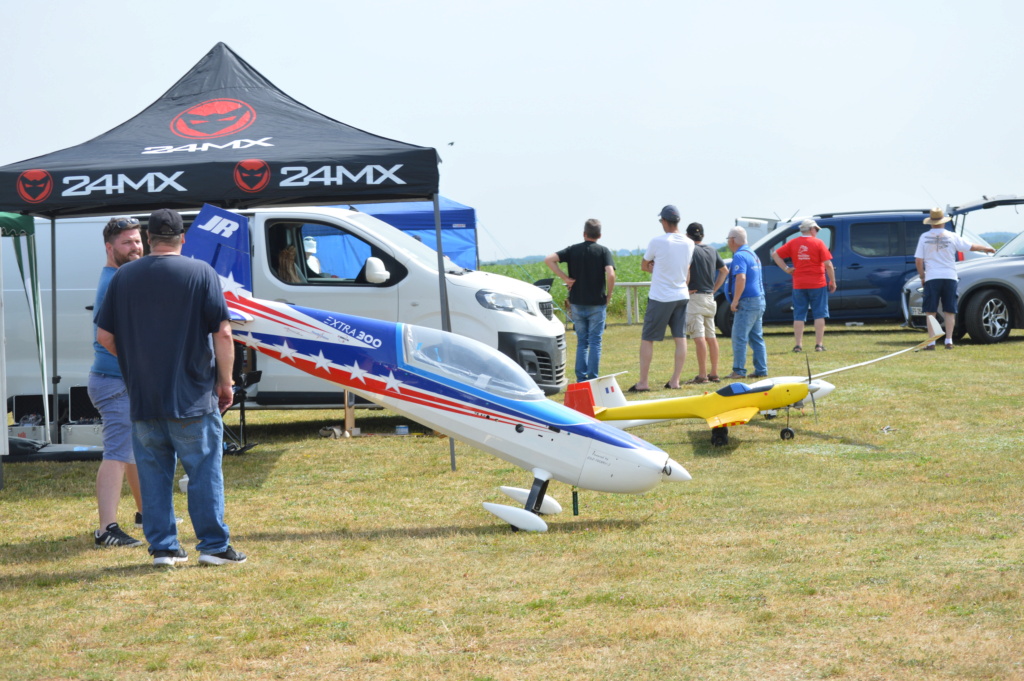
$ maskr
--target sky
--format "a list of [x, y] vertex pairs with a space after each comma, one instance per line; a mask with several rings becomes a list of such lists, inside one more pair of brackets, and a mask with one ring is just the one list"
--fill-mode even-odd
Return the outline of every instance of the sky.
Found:
[[[111, 1], [51, 0], [33, 3], [3, 2], [0, 74], [0, 166], [79, 144], [117, 126], [154, 102], [219, 42], [224, 42], [286, 94], [330, 117], [379, 135], [439, 150], [441, 194], [477, 209], [481, 260], [544, 255], [581, 240], [585, 219], [598, 217], [604, 225], [603, 244], [616, 250], [642, 248], [661, 231], [656, 217], [665, 203], [678, 206], [684, 223], [702, 222], [709, 242], [721, 242], [738, 216], [781, 218], [834, 211], [944, 207], [998, 194], [1024, 194], [1019, 175], [1024, 141], [1014, 137], [1024, 111], [1019, 75], [1024, 61], [1024, 3], [995, 0], [861, 0], [850, 4], [799, 0], [691, 2], [533, 1], [307, 1], [225, 0], [196, 4]], [[967, 218], [975, 232], [1024, 230], [1024, 215], [1006, 207]]]

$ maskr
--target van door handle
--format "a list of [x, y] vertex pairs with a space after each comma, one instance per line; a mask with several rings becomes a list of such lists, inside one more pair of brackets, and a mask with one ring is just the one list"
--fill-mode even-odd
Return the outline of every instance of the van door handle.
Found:
[[858, 263], [853, 263], [855, 264], [848, 265], [846, 269], [854, 270], [858, 270], [862, 268], [863, 267], [862, 265]]

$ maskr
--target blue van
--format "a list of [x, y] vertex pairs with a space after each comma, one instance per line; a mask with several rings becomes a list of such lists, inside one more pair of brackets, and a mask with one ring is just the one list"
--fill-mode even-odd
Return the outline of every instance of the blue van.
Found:
[[[902, 295], [904, 284], [917, 274], [914, 255], [920, 235], [931, 227], [923, 223], [930, 209], [827, 213], [812, 216], [820, 227], [817, 237], [825, 242], [832, 254], [838, 288], [829, 298], [830, 321], [896, 321], [903, 322]], [[763, 323], [793, 323], [792, 277], [780, 269], [771, 258], [771, 253], [783, 244], [800, 236], [798, 227], [803, 218], [783, 223], [750, 247], [762, 262], [766, 303]], [[731, 332], [732, 316], [724, 295], [719, 295], [716, 323], [726, 336]], [[986, 244], [981, 237], [968, 232], [963, 236], [974, 243]], [[980, 252], [966, 255], [981, 256]]]

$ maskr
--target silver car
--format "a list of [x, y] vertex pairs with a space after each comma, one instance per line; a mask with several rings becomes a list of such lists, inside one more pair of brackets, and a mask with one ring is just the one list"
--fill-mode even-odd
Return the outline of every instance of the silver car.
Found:
[[[1012, 329], [1024, 328], [1024, 231], [1001, 247], [994, 256], [967, 260], [957, 263], [958, 287], [958, 311], [953, 337], [959, 340], [967, 333], [975, 342], [984, 343], [1001, 342], [1009, 336]], [[925, 328], [925, 317], [921, 310], [923, 291], [920, 278], [915, 276], [904, 286], [904, 313], [908, 323], [915, 328]]]

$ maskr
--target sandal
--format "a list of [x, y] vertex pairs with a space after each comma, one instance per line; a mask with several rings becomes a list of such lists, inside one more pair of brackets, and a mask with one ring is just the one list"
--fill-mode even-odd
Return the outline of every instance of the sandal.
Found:
[[670, 385], [670, 382], [666, 382], [664, 385], [664, 388], [672, 390], [679, 389], [681, 389], [677, 387], [675, 388]]
[[818, 352], [822, 352], [826, 350], [825, 346], [822, 344], [816, 344], [815, 347], [815, 351]]
[[650, 388], [638, 388], [636, 384], [635, 384], [626, 390], [630, 393], [635, 393], [650, 392]]
[[792, 351], [794, 353], [798, 353], [802, 352], [802, 346], [799, 345], [795, 345]]
[[719, 383], [721, 379], [718, 375], [714, 374], [709, 374], [708, 377], [708, 381], [714, 383]]
[[710, 382], [709, 377], [703, 377], [698, 375], [694, 377], [694, 378], [690, 380], [685, 382], [685, 385], [695, 385], [706, 384]]

